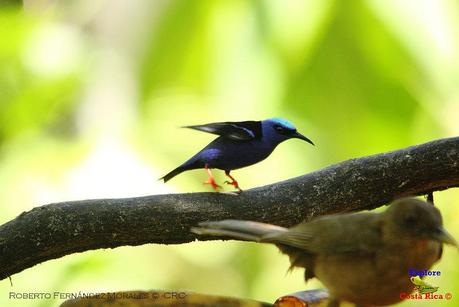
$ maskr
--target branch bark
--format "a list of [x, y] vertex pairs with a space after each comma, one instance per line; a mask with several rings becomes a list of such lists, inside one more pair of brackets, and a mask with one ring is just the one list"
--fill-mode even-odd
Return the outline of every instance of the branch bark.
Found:
[[125, 245], [133, 246], [149, 243], [171, 244], [189, 242], [196, 239], [195, 235], [189, 232], [190, 227], [204, 220], [239, 219], [260, 221], [285, 226], [290, 226], [310, 217], [333, 213], [375, 208], [401, 196], [418, 195], [459, 186], [459, 137], [438, 140], [420, 145], [381, 154], [345, 161], [305, 175], [270, 185], [245, 191], [239, 195], [219, 193], [194, 193], [159, 195], [120, 199], [105, 199], [65, 202], [46, 205], [32, 209], [0, 227], [0, 280], [39, 263], [73, 253], [102, 248], [112, 248]]

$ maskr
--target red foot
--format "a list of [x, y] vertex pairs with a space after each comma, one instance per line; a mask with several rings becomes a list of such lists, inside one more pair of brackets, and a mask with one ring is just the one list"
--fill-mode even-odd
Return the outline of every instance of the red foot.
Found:
[[206, 164], [205, 168], [207, 172], [209, 177], [208, 180], [203, 183], [204, 184], [210, 184], [215, 191], [218, 191], [218, 188], [222, 188], [216, 182], [210, 170]]
[[213, 189], [217, 191], [217, 190], [222, 187], [216, 183], [214, 179], [215, 178], [210, 178], [206, 181], [202, 183], [205, 184], [209, 184], [211, 185]]
[[242, 191], [239, 186], [237, 181], [231, 176], [229, 171], [225, 171], [225, 174], [233, 181], [229, 182], [231, 181], [225, 181], [226, 184], [233, 185], [235, 189], [237, 189], [239, 193], [242, 192]]

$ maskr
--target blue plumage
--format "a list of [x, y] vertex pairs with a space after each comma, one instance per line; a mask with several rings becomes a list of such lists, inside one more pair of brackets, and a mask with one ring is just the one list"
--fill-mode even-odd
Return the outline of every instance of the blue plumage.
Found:
[[240, 191], [237, 181], [230, 175], [230, 171], [251, 165], [260, 162], [269, 156], [278, 144], [286, 140], [293, 138], [301, 139], [313, 145], [313, 142], [298, 132], [294, 126], [286, 120], [281, 118], [274, 118], [260, 121], [228, 122], [212, 123], [203, 125], [187, 126], [185, 127], [219, 135], [218, 137], [195, 155], [184, 163], [160, 179], [162, 179], [166, 182], [175, 176], [185, 171], [194, 169], [205, 168], [209, 175], [209, 179], [206, 183], [211, 184], [215, 190], [219, 187], [215, 182], [210, 171], [213, 168], [224, 170], [226, 175], [233, 181], [227, 183], [232, 185]]

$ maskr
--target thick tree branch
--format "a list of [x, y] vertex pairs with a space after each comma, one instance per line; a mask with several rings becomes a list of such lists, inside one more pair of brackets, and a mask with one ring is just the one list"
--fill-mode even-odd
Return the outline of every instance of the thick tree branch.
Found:
[[306, 218], [331, 213], [375, 208], [401, 196], [425, 194], [434, 191], [459, 186], [459, 138], [449, 138], [378, 155], [349, 160], [306, 175], [270, 185], [245, 191], [239, 195], [216, 193], [194, 193], [165, 195], [120, 199], [104, 199], [67, 202], [45, 205], [23, 213], [16, 218], [0, 227], [0, 280], [39, 263], [73, 253], [102, 248], [112, 248], [124, 245], [138, 245], [148, 243], [181, 243], [193, 241], [196, 236], [189, 232], [190, 227], [201, 221], [233, 218], [268, 222], [284, 226], [290, 226]]

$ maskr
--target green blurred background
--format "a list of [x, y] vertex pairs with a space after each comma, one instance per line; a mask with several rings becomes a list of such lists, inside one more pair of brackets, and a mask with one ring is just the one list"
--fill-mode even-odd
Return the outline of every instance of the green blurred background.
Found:
[[[50, 202], [105, 197], [125, 197], [174, 192], [206, 191], [204, 171], [186, 172], [165, 185], [156, 180], [214, 139], [211, 135], [178, 128], [182, 125], [218, 121], [260, 119], [277, 116], [287, 118], [316, 143], [316, 148], [296, 140], [282, 144], [266, 161], [233, 173], [244, 188], [260, 186], [303, 174], [346, 159], [372, 154], [459, 134], [459, 1], [412, 0], [344, 1], [335, 0], [287, 1], [273, 0], [192, 1], [106, 0], [38, 1], [0, 1], [0, 222], [11, 220], [24, 211]], [[0, 306], [57, 306], [58, 300], [9, 300], [8, 292], [92, 292], [139, 289], [174, 289], [248, 298], [271, 302], [281, 295], [304, 289], [302, 270], [287, 274], [288, 260], [273, 247], [239, 242], [197, 242], [173, 246], [151, 245], [84, 252], [44, 263], [12, 276], [13, 288], [8, 280], [1, 281]], [[403, 302], [404, 306], [459, 305], [459, 253], [446, 246], [442, 262], [434, 267], [442, 271], [442, 277], [426, 279], [454, 296], [451, 301]], [[434, 194], [444, 216], [446, 227], [459, 239], [459, 191], [452, 189]], [[309, 282], [307, 288], [320, 288], [319, 282]], [[222, 172], [217, 172], [217, 181], [223, 181]]]

